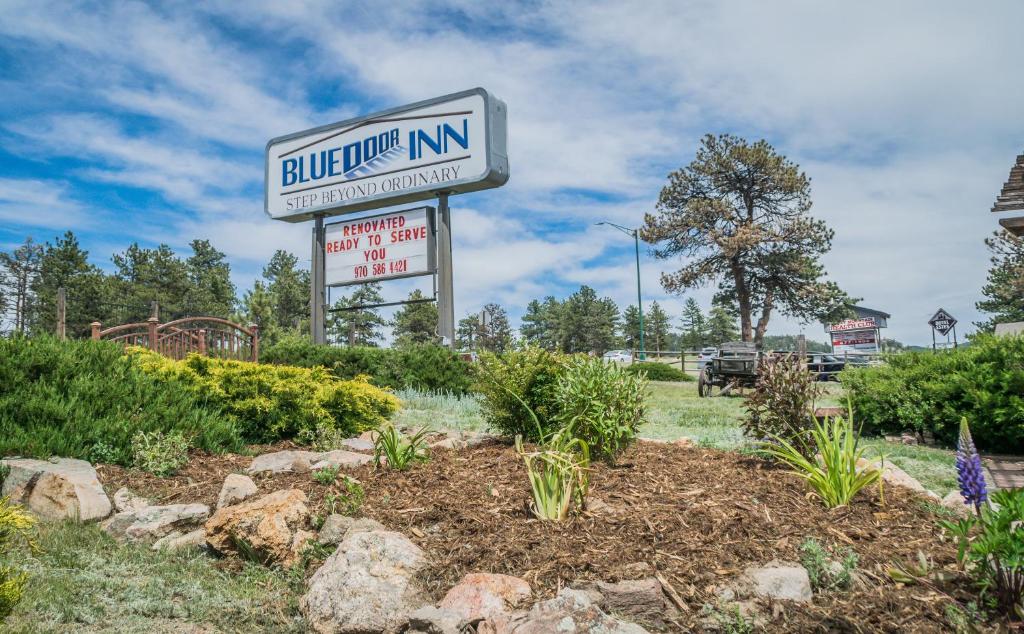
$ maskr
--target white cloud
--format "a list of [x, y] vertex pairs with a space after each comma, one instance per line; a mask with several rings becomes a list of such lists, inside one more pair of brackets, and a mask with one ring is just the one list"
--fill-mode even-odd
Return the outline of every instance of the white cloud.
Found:
[[0, 220], [12, 224], [53, 229], [83, 228], [97, 221], [96, 213], [75, 200], [69, 186], [66, 182], [54, 180], [32, 179], [0, 178]]

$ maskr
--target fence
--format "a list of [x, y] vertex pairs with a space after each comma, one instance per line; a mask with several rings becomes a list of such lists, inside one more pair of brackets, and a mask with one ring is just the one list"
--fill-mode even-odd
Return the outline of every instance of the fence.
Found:
[[126, 324], [103, 329], [101, 322], [92, 322], [91, 327], [91, 338], [95, 340], [107, 340], [127, 345], [143, 346], [170, 358], [182, 359], [190, 353], [229, 359], [246, 360], [257, 362], [259, 355], [259, 342], [258, 327], [254, 324], [247, 327], [217, 317], [188, 317], [161, 324], [155, 315], [144, 322]]

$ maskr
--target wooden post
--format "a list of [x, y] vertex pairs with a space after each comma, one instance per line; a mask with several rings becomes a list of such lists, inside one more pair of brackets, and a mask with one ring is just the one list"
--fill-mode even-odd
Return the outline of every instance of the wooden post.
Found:
[[95, 321], [91, 323], [91, 339], [96, 341], [100, 340], [100, 336], [101, 322]]
[[151, 303], [151, 318], [159, 321], [159, 305], [158, 301], [154, 300]]
[[198, 329], [199, 345], [199, 352], [200, 356], [207, 356], [206, 343], [206, 329]]
[[60, 287], [57, 291], [56, 305], [57, 309], [56, 334], [58, 338], [62, 341], [66, 339], [66, 293], [64, 287]]
[[258, 325], [254, 323], [255, 324], [250, 324], [249, 328], [252, 334], [251, 346], [252, 362], [258, 362], [259, 358], [259, 329]]
[[[153, 316], [147, 320], [148, 336], [148, 346], [150, 350], [157, 351], [157, 327], [159, 321], [157, 317]], [[154, 301], [154, 306], [157, 304]]]

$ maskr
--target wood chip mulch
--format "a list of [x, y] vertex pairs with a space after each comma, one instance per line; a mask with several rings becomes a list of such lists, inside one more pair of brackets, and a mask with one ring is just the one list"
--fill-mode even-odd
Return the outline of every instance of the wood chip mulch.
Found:
[[[818, 593], [811, 604], [764, 605], [770, 631], [906, 632], [949, 631], [945, 610], [951, 601], [945, 592], [965, 601], [972, 596], [962, 584], [944, 584], [941, 589], [892, 583], [884, 572], [895, 562], [913, 562], [922, 550], [941, 569], [955, 566], [955, 547], [941, 538], [934, 516], [913, 492], [886, 486], [882, 505], [875, 490], [861, 493], [851, 506], [830, 511], [808, 496], [803, 481], [760, 459], [717, 450], [640, 442], [627, 451], [616, 465], [593, 464], [590, 493], [608, 506], [600, 513], [585, 512], [561, 524], [534, 520], [526, 507], [529, 496], [523, 462], [510, 446], [494, 443], [460, 451], [435, 451], [432, 459], [405, 472], [375, 470], [371, 464], [348, 472], [363, 484], [367, 497], [359, 512], [409, 536], [433, 561], [424, 579], [429, 590], [438, 599], [469, 571], [516, 575], [529, 581], [539, 599], [552, 596], [561, 588], [593, 580], [616, 581], [650, 576], [652, 567], [687, 608], [674, 626], [680, 630], [700, 629], [702, 605], [715, 603], [716, 591], [746, 567], [763, 565], [772, 560], [799, 561], [799, 545], [810, 536], [834, 549], [851, 548], [859, 555], [863, 586], [849, 591]], [[214, 505], [225, 475], [244, 471], [250, 456], [195, 454], [180, 474], [166, 479], [106, 464], [97, 469], [109, 494], [124, 486], [161, 504], [196, 502]], [[255, 477], [262, 494], [293, 486], [307, 492], [313, 513], [324, 513], [325, 494], [339, 492], [341, 487], [317, 484], [308, 473]], [[291, 448], [282, 444], [261, 451]]]

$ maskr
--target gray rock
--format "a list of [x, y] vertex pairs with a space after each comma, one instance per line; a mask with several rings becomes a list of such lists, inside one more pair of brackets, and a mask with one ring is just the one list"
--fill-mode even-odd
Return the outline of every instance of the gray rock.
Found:
[[881, 476], [885, 484], [902, 486], [916, 492], [933, 498], [937, 500], [940, 499], [938, 495], [928, 490], [917, 480], [896, 465], [886, 460], [883, 467], [880, 461], [872, 461], [862, 458], [857, 461], [856, 466], [858, 470], [870, 469], [881, 470]]
[[666, 617], [670, 618], [678, 612], [665, 595], [660, 582], [655, 577], [644, 579], [623, 581], [615, 583], [598, 582], [586, 587], [595, 590], [600, 594], [599, 606], [607, 612], [660, 627], [664, 626]]
[[350, 468], [357, 467], [372, 461], [373, 457], [369, 455], [345, 450], [335, 450], [318, 455], [318, 460], [312, 461], [311, 470], [317, 470], [325, 468]]
[[312, 464], [320, 460], [322, 453], [298, 450], [287, 450], [262, 455], [255, 457], [247, 470], [248, 474], [268, 473], [304, 473], [309, 471]]
[[0, 495], [9, 496], [13, 502], [23, 505], [43, 520], [55, 520], [69, 518], [86, 521], [103, 519], [111, 513], [112, 505], [97, 477], [95, 469], [86, 461], [67, 458], [56, 458], [51, 460], [17, 459], [0, 460], [0, 464], [9, 468], [9, 472], [3, 483]]
[[239, 474], [229, 474], [225, 479], [218, 497], [218, 501], [216, 507], [218, 509], [238, 503], [250, 498], [258, 493], [258, 488], [251, 478], [247, 476]]
[[175, 531], [156, 541], [153, 545], [154, 550], [176, 551], [185, 548], [206, 548], [206, 532], [204, 528], [200, 528], [184, 534], [179, 531]]
[[125, 486], [114, 493], [113, 500], [113, 504], [116, 512], [136, 511], [152, 505], [151, 501], [145, 498], [136, 495], [130, 492]]
[[396, 633], [408, 623], [410, 615], [429, 603], [417, 579], [417, 574], [427, 566], [427, 560], [423, 552], [403, 534], [389, 531], [355, 531], [347, 534], [336, 550], [310, 578], [307, 593], [300, 599], [300, 607], [313, 631], [356, 634], [367, 632]]
[[346, 439], [341, 442], [341, 447], [347, 450], [360, 453], [368, 453], [372, 454], [374, 450], [374, 445], [371, 439], [360, 436]]
[[945, 507], [956, 512], [959, 516], [964, 517], [971, 515], [973, 507], [969, 506], [965, 501], [959, 490], [954, 490], [949, 492], [946, 496], [941, 499], [941, 504]]
[[532, 589], [524, 579], [507, 575], [483, 573], [471, 573], [464, 576], [457, 585], [450, 589], [438, 605], [459, 615], [468, 622], [475, 622], [509, 613], [516, 608], [530, 599], [532, 595]]
[[478, 634], [545, 634], [553, 632], [604, 634], [642, 634], [648, 631], [641, 626], [618, 619], [603, 612], [596, 603], [594, 593], [581, 590], [563, 589], [555, 598], [535, 604], [530, 610], [485, 620], [478, 627]]
[[337, 545], [352, 531], [384, 531], [388, 530], [385, 526], [375, 520], [368, 518], [354, 518], [338, 514], [332, 514], [327, 517], [319, 532], [317, 540], [322, 544]]
[[737, 595], [742, 597], [753, 596], [802, 602], [809, 602], [812, 598], [812, 593], [810, 581], [807, 571], [799, 564], [777, 561], [773, 561], [762, 567], [751, 567], [746, 569], [742, 575], [737, 590]]
[[140, 541], [153, 542], [172, 533], [186, 534], [198, 529], [211, 513], [209, 507], [201, 504], [177, 504], [162, 506], [149, 506], [137, 510], [118, 513], [101, 524], [101, 528], [116, 539], [135, 542]]
[[417, 610], [409, 615], [407, 629], [404, 630], [405, 634], [462, 634], [470, 624], [456, 612], [428, 605]]

